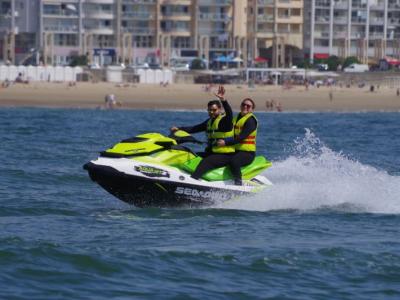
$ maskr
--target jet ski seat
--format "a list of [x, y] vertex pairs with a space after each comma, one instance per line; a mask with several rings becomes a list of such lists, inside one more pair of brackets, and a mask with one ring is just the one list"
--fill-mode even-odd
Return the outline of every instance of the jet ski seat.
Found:
[[[262, 156], [256, 156], [252, 163], [248, 165], [241, 168], [242, 176], [243, 179], [248, 180], [259, 174], [264, 170], [272, 165], [272, 163]], [[218, 168], [209, 171], [202, 176], [202, 179], [209, 181], [217, 181], [233, 179], [232, 173], [231, 172], [229, 166]], [[186, 162], [182, 165], [182, 169], [188, 173], [192, 174], [202, 159], [202, 158], [198, 156]]]

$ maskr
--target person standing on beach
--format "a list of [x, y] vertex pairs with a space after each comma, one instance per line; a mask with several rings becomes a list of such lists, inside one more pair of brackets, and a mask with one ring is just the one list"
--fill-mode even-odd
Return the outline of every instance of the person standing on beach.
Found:
[[[172, 127], [170, 131], [174, 132], [178, 130], [183, 130], [189, 133], [196, 133], [205, 131], [207, 135], [207, 146], [204, 153], [200, 155], [204, 157], [191, 176], [193, 179], [199, 179], [209, 170], [225, 166], [230, 162], [232, 154], [236, 151], [234, 145], [218, 145], [216, 140], [221, 139], [233, 138], [233, 115], [232, 110], [228, 102], [225, 98], [225, 90], [223, 86], [219, 86], [218, 92], [214, 95], [220, 100], [213, 100], [209, 101], [207, 106], [208, 110], [209, 118], [203, 122], [197, 125], [189, 127]], [[225, 112], [226, 113], [222, 113], [221, 108], [221, 101]]]
[[235, 145], [235, 153], [231, 158], [229, 165], [233, 176], [235, 185], [242, 185], [242, 180], [241, 167], [245, 166], [252, 163], [255, 157], [256, 149], [256, 141], [258, 122], [252, 111], [255, 109], [255, 104], [253, 100], [249, 98], [245, 98], [242, 102], [240, 108], [240, 113], [233, 118], [234, 130], [234, 138], [220, 139], [216, 142], [220, 146]]

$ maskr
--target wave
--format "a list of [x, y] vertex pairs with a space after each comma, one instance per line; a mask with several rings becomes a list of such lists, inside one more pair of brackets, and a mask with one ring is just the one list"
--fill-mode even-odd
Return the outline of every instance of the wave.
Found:
[[327, 210], [350, 212], [396, 214], [400, 214], [400, 177], [389, 175], [386, 171], [377, 169], [371, 166], [365, 165], [340, 153], [334, 152], [329, 148], [310, 130], [306, 129], [305, 136], [295, 140], [289, 157], [281, 161], [274, 162], [272, 167], [264, 173], [275, 185], [254, 196], [241, 198], [217, 206], [223, 208], [259, 211], [282, 210], [298, 210], [302, 211]]

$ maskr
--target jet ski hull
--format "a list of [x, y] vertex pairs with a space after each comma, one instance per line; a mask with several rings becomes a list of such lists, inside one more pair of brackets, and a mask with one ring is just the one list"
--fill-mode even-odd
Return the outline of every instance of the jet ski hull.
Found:
[[227, 188], [219, 188], [182, 182], [163, 180], [146, 176], [142, 176], [123, 173], [110, 166], [97, 164], [90, 162], [83, 166], [88, 172], [91, 179], [111, 194], [123, 201], [138, 207], [195, 207], [211, 205], [220, 202], [224, 202], [232, 199], [235, 197], [250, 193], [247, 191], [235, 190], [231, 190]]

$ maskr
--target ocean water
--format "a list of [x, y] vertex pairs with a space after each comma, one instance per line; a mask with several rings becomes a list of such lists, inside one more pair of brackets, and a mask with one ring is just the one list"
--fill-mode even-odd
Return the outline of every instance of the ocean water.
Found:
[[268, 157], [274, 165], [264, 173], [275, 185], [254, 198], [244, 198], [199, 209], [140, 209], [127, 205], [107, 193], [89, 179], [82, 165], [119, 140], [148, 131], [167, 133], [171, 125], [187, 125], [203, 121], [207, 114], [202, 112], [66, 110], [62, 109], [2, 108], [0, 112], [0, 299], [400, 299], [400, 113], [259, 113], [258, 152]]

